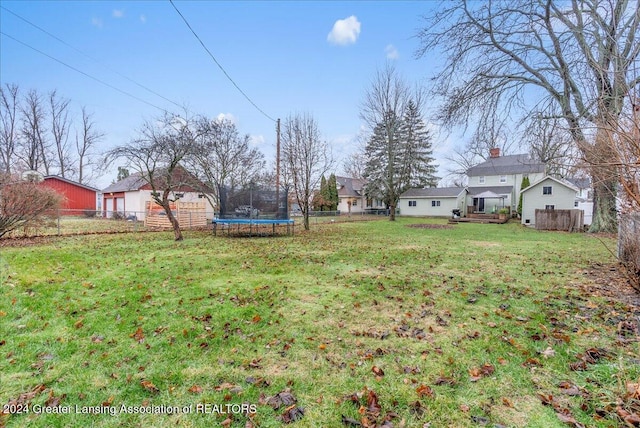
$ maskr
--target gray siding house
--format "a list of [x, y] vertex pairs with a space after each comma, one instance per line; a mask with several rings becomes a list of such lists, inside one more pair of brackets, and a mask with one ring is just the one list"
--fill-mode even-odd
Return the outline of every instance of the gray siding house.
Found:
[[523, 225], [531, 226], [535, 226], [535, 209], [557, 209], [568, 210], [575, 209], [575, 202], [579, 189], [567, 181], [549, 176], [547, 176], [542, 179], [532, 184], [521, 192], [523, 197], [521, 221]]
[[492, 149], [488, 160], [467, 169], [469, 195], [467, 203], [469, 213], [493, 213], [504, 207], [509, 208], [514, 212], [517, 208], [523, 176], [528, 176], [531, 183], [541, 180], [546, 174], [546, 165], [538, 161], [532, 160], [528, 154], [521, 154], [501, 156], [499, 149]]

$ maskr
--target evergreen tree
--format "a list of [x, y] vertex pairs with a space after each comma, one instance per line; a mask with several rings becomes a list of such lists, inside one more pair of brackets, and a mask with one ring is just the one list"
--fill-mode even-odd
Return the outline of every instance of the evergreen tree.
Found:
[[[529, 176], [523, 176], [522, 182], [521, 183], [520, 190], [522, 190], [530, 186], [530, 181], [528, 177]], [[517, 211], [518, 215], [522, 215], [522, 204], [523, 200], [522, 193], [520, 193], [518, 206], [517, 207]]]
[[317, 211], [324, 211], [327, 204], [328, 197], [328, 193], [327, 180], [323, 174], [321, 178], [320, 190], [314, 198], [313, 203], [313, 209]]
[[329, 178], [327, 185], [327, 194], [328, 196], [327, 201], [330, 211], [336, 211], [338, 206], [339, 200], [338, 193], [336, 176], [332, 173]]
[[412, 99], [407, 104], [400, 129], [400, 133], [402, 157], [402, 164], [400, 167], [405, 169], [400, 175], [404, 177], [405, 183], [403, 183], [404, 191], [412, 187], [436, 187], [439, 180], [435, 175], [438, 166], [433, 164], [434, 161], [432, 143], [432, 138], [422, 118], [417, 105]]
[[390, 210], [390, 220], [394, 219], [393, 215], [400, 195], [411, 187], [435, 187], [439, 179], [435, 174], [437, 166], [433, 164], [433, 159], [432, 139], [421, 116], [418, 105], [410, 99], [406, 104], [401, 117], [391, 111], [386, 114], [384, 119], [374, 129], [373, 134], [367, 144], [365, 150], [366, 161], [364, 177], [368, 181], [364, 193], [371, 198], [377, 198], [383, 200]]
[[118, 169], [117, 180], [118, 182], [128, 177], [129, 175], [129, 170], [125, 167], [119, 166]]
[[400, 172], [398, 166], [402, 164], [399, 136], [400, 119], [392, 110], [385, 114], [384, 120], [376, 125], [372, 135], [365, 147], [365, 153], [367, 160], [364, 173], [364, 177], [367, 181], [365, 192], [368, 197], [380, 199], [385, 203], [390, 210], [390, 221], [395, 219], [395, 209], [401, 192], [400, 183], [401, 185]]

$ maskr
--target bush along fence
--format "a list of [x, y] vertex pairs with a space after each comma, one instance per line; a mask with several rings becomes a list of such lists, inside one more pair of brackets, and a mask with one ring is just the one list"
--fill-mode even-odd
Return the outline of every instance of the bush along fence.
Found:
[[551, 210], [535, 209], [535, 228], [538, 230], [552, 230], [572, 232], [579, 232], [584, 230], [584, 211], [580, 210]]
[[629, 273], [632, 285], [640, 292], [640, 213], [633, 213], [631, 214], [624, 214], [620, 216], [619, 221], [618, 248], [618, 259], [626, 268]]

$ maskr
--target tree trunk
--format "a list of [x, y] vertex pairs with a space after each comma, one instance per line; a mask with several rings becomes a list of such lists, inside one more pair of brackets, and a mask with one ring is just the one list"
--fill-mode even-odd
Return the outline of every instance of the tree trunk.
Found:
[[590, 173], [594, 192], [593, 197], [594, 201], [592, 223], [589, 230], [591, 232], [617, 233], [617, 220], [616, 201], [618, 182], [618, 172], [614, 166], [616, 158], [613, 149], [613, 145], [610, 130], [611, 128], [607, 126], [607, 121], [601, 119], [595, 138], [594, 144], [582, 149], [586, 160], [590, 165]]
[[163, 197], [162, 204], [161, 204], [164, 209], [167, 216], [173, 228], [175, 241], [183, 241], [183, 236], [180, 227], [178, 219], [174, 215], [171, 209], [170, 203], [168, 199], [168, 195], [169, 191], [165, 189]]
[[389, 216], [389, 220], [391, 221], [395, 221], [396, 219], [395, 217], [396, 205], [395, 203], [389, 206], [389, 211], [390, 209]]
[[305, 230], [310, 230], [309, 212], [307, 209], [304, 213], [303, 211], [303, 225]]
[[594, 201], [592, 223], [589, 230], [591, 232], [617, 233], [617, 227], [616, 192], [617, 181], [610, 178], [597, 178], [594, 173], [592, 177], [594, 191], [593, 200]]

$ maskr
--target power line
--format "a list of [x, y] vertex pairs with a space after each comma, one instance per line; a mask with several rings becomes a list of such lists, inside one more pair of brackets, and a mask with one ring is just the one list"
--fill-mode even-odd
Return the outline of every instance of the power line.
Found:
[[179, 10], [174, 3], [173, 0], [169, 0], [169, 1], [175, 10], [196, 38], [201, 45], [227, 78], [244, 97], [262, 114], [267, 118], [276, 123], [276, 120], [271, 117], [255, 104], [249, 97], [236, 83], [222, 66], [217, 60], [198, 35], [181, 12]]
[[108, 70], [129, 81], [141, 88], [159, 97], [180, 108], [184, 108], [181, 105], [165, 97], [142, 84], [141, 84], [112, 68], [95, 58], [75, 47], [53, 34], [33, 23], [21, 16], [1, 5], [0, 8], [8, 12], [24, 22], [39, 30], [89, 59], [99, 64]]
[[170, 113], [165, 109], [118, 88], [104, 81], [78, 69], [46, 53], [10, 35], [0, 31], [0, 34], [11, 39], [20, 44], [39, 53], [60, 64], [87, 77], [104, 85], [114, 90], [139, 101], [150, 106], [162, 111], [166, 113]]

